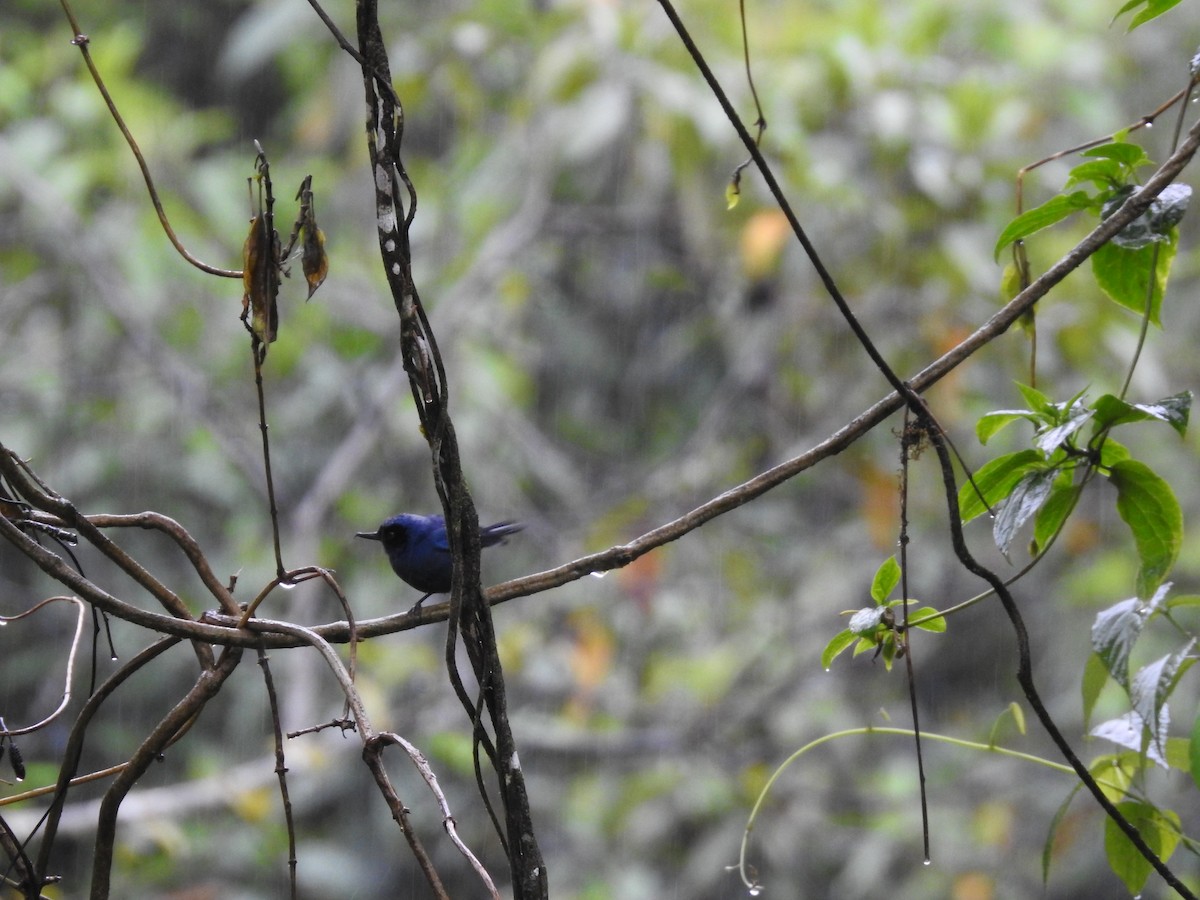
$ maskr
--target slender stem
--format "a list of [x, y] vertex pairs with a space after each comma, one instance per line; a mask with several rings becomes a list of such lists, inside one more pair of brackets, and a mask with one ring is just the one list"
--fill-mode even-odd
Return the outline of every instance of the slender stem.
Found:
[[243, 278], [242, 270], [225, 269], [208, 264], [193, 256], [184, 246], [171, 227], [147, 164], [134, 137], [127, 126], [107, 88], [88, 50], [90, 38], [82, 32], [67, 0], [59, 0], [74, 33], [72, 43], [79, 48], [88, 69], [110, 113], [130, 148], [140, 169], [153, 205], [166, 235], [181, 256], [195, 267], [209, 274], [230, 278]]

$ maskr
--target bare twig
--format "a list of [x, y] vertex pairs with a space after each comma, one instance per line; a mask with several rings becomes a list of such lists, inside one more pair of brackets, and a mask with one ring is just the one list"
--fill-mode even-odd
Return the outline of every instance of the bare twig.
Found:
[[[88, 699], [76, 718], [65, 748], [57, 782], [53, 789], [54, 795], [45, 817], [45, 829], [37, 860], [38, 878], [45, 878], [68, 790], [72, 785], [95, 779], [96, 775], [75, 778], [82, 752], [87, 729], [92, 719], [109, 696], [125, 681], [158, 656], [178, 643], [179, 638], [167, 637], [159, 640], [137, 654], [109, 677]], [[105, 777], [115, 770], [105, 770]], [[116, 769], [124, 771], [125, 763]]]
[[378, 777], [381, 766], [380, 760], [383, 747], [389, 744], [396, 744], [403, 748], [427, 785], [436, 798], [443, 815], [443, 826], [447, 834], [460, 852], [469, 862], [494, 900], [499, 900], [500, 895], [486, 869], [458, 835], [456, 822], [444, 794], [428, 761], [419, 749], [399, 735], [392, 732], [384, 732], [377, 735], [369, 747], [364, 747], [364, 757]]
[[243, 274], [241, 270], [224, 269], [207, 264], [192, 255], [184, 246], [171, 227], [146, 162], [135, 139], [120, 114], [88, 50], [90, 38], [82, 32], [67, 0], [60, 0], [63, 9], [73, 31], [74, 36], [71, 43], [79, 48], [86, 65], [114, 120], [129, 146], [139, 166], [151, 200], [166, 235], [181, 256], [197, 269], [216, 276], [232, 278], [241, 278]]
[[0, 736], [16, 736], [30, 733], [45, 727], [62, 713], [70, 702], [74, 667], [78, 648], [82, 635], [87, 612], [87, 606], [77, 598], [73, 597], [58, 596], [45, 599], [29, 609], [14, 616], [0, 616], [0, 626], [10, 624], [35, 613], [49, 604], [56, 602], [64, 602], [74, 604], [77, 608], [76, 627], [67, 656], [67, 661], [62, 699], [59, 705], [54, 711], [37, 723], [23, 728], [10, 729], [6, 727], [0, 729]]
[[262, 672], [269, 705], [274, 738], [275, 770], [278, 780], [288, 839], [289, 856], [288, 860], [290, 895], [294, 900], [298, 896], [297, 875], [297, 851], [295, 825], [286, 777], [287, 769], [283, 744], [283, 734], [277, 696], [267, 654], [261, 646], [258, 651], [258, 661]]
[[242, 653], [241, 648], [226, 648], [212, 668], [202, 671], [195, 685], [149, 734], [129, 760], [127, 768], [118, 775], [102, 799], [97, 824], [91, 891], [91, 900], [107, 900], [110, 893], [110, 883], [115, 845], [117, 816], [122, 800], [150, 766], [177, 737], [179, 732], [189, 727], [208, 701], [218, 693], [224, 682], [236, 668]]

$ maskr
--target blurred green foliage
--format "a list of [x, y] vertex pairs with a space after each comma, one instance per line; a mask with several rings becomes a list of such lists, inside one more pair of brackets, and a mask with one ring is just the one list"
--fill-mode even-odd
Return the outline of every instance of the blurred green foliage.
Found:
[[[818, 441], [883, 394], [750, 169], [736, 210], [725, 212], [724, 184], [745, 154], [654, 4], [408, 2], [382, 9], [419, 205], [413, 233], [416, 278], [444, 352], [465, 468], [483, 518], [521, 518], [528, 533], [484, 562], [491, 582], [546, 568], [633, 537]], [[873, 573], [896, 541], [895, 439], [883, 430], [838, 458], [621, 571], [497, 608], [514, 720], [555, 898], [742, 897], [732, 872], [746, 814], [767, 773], [799, 745], [839, 728], [909, 721], [903, 677], [865, 654], [822, 673], [820, 649], [844, 624], [840, 611], [868, 605]], [[1015, 171], [1045, 155], [1132, 123], [1184, 84], [1196, 36], [1187, 4], [1130, 36], [1108, 23], [1117, 9], [1065, 0], [786, 3], [747, 4], [752, 64], [768, 125], [763, 146], [833, 273], [896, 370], [907, 374], [952, 345], [998, 306], [1001, 272], [990, 252], [1014, 208]], [[255, 586], [273, 574], [248, 337], [238, 320], [242, 285], [191, 270], [164, 239], [132, 157], [104, 108], [54, 3], [8, 0], [0, 29], [0, 425], [3, 440], [85, 512], [163, 511], [199, 539], [219, 576]], [[144, 4], [105, 0], [77, 8], [108, 87], [141, 145], [175, 228], [194, 254], [217, 266], [239, 267], [256, 138], [271, 159], [281, 222], [291, 222], [293, 186], [310, 172], [332, 263], [328, 281], [307, 305], [298, 267], [282, 290], [280, 335], [265, 368], [286, 562], [334, 567], [360, 618], [412, 605], [380, 556], [350, 537], [396, 511], [435, 509], [427, 452], [397, 358], [397, 321], [379, 272], [357, 70], [303, 3]], [[1069, 777], [940, 748], [928, 752], [934, 865], [923, 868], [912, 745], [882, 736], [834, 744], [782, 778], [754, 834], [751, 859], [771, 896], [1010, 898], [1040, 893], [1039, 853]], [[133, 794], [117, 867], [122, 897], [205, 890], [222, 897], [280, 897], [286, 874], [266, 707], [254, 666], [245, 666], [189, 735]], [[356, 742], [322, 734], [288, 743], [304, 896], [424, 896], [411, 859], [360, 766]], [[1018, 588], [1035, 635], [1036, 674], [1069, 736], [1083, 744], [1079, 686], [1095, 612], [1133, 593], [1137, 564], [1109, 499], [1081, 505], [1055, 554]], [[431, 755], [465, 838], [498, 874], [502, 861], [463, 759], [470, 729], [444, 681], [440, 630], [382, 638], [360, 648], [361, 688], [379, 727], [395, 728]], [[1011, 642], [999, 608], [987, 604], [913, 643], [924, 727], [981, 741], [1017, 693]], [[1039, 386], [1057, 396], [1111, 392], [1139, 323], [1078, 277], [1039, 307]], [[1196, 385], [1196, 258], [1185, 223], [1169, 292], [1130, 399], [1145, 402]], [[931, 404], [976, 467], [988, 459], [968, 438], [976, 416], [1019, 401], [1029, 342], [1014, 332], [931, 392]], [[66, 618], [0, 632], [0, 710], [10, 725], [34, 720], [58, 699]], [[124, 689], [89, 742], [84, 769], [120, 762], [190, 683], [194, 663], [183, 647]], [[942, 609], [981, 589], [951, 562], [936, 471], [915, 471], [910, 593]], [[1105, 864], [1100, 812], [1077, 804], [1059, 829], [1047, 897], [1112, 896], [1122, 889]], [[743, 114], [753, 122], [735, 4], [699, 0], [680, 10]], [[287, 731], [334, 717], [341, 702], [313, 653], [274, 654]], [[456, 897], [478, 892], [411, 774], [397, 782]], [[1171, 480], [1187, 519], [1197, 507], [1195, 441], [1146, 440], [1135, 452]], [[153, 535], [121, 534], [121, 543], [198, 609], [205, 596], [186, 563]], [[7, 547], [0, 547], [0, 613], [21, 610], [55, 588]], [[64, 828], [62, 896], [79, 896], [90, 869], [88, 818]], [[302, 586], [262, 613], [317, 623], [342, 617], [326, 594]], [[1073, 222], [1029, 240], [1035, 272], [1052, 262], [1083, 233]], [[24, 740], [32, 784], [61, 750], [65, 724]], [[1075, 160], [1062, 160], [1026, 181], [1029, 206], [1058, 191]], [[136, 598], [132, 585], [87, 553], [79, 561], [97, 582]], [[1200, 576], [1196, 538], [1184, 538], [1175, 580]], [[127, 659], [149, 638], [117, 623], [117, 651]], [[1154, 160], [1169, 154], [1162, 128], [1142, 135]], [[1054, 757], [1034, 728], [1011, 745]], [[1021, 448], [1015, 428], [987, 452]], [[328, 9], [350, 35], [350, 9]]]

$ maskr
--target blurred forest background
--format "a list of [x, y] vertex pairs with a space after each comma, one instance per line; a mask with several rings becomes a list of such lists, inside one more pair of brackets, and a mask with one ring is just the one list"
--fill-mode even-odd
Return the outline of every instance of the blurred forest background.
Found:
[[[464, 467], [483, 521], [520, 519], [528, 530], [484, 559], [485, 584], [547, 568], [634, 537], [814, 444], [887, 392], [836, 315], [752, 169], [733, 211], [723, 198], [730, 171], [746, 156], [656, 4], [587, 0], [440, 2], [400, 0], [381, 9], [397, 91], [406, 105], [405, 160], [419, 195], [413, 246], [417, 282], [444, 352]], [[496, 607], [513, 717], [554, 897], [585, 900], [744, 897], [733, 871], [749, 806], [774, 768], [803, 743], [844, 727], [911, 724], [904, 674], [864, 655], [822, 672], [819, 656], [897, 543], [897, 418], [849, 451], [625, 569]], [[747, 26], [769, 157], [833, 274], [897, 371], [909, 374], [959, 340], [1000, 305], [995, 236], [1014, 215], [1014, 176], [1024, 164], [1132, 123], [1185, 85], [1200, 31], [1195, 3], [1129, 35], [1115, 1], [993, 0], [750, 2]], [[198, 538], [219, 576], [258, 586], [274, 572], [240, 283], [201, 276], [164, 239], [134, 161], [86, 72], [57, 3], [6, 0], [0, 18], [0, 437], [85, 513], [160, 510]], [[437, 512], [427, 453], [398, 356], [398, 323], [379, 266], [360, 74], [303, 0], [162, 3], [80, 0], [75, 8], [97, 64], [147, 158], [175, 227], [194, 254], [220, 267], [240, 268], [256, 138], [270, 157], [281, 233], [291, 223], [293, 186], [311, 172], [332, 270], [311, 303], [296, 272], [281, 294], [281, 329], [264, 367], [286, 562], [333, 567], [359, 618], [407, 609], [418, 597], [392, 575], [378, 546], [352, 539], [396, 511]], [[754, 834], [749, 857], [771, 897], [906, 898], [1119, 897], [1124, 889], [1104, 862], [1101, 811], [1079, 797], [1061, 825], [1047, 889], [1041, 887], [1041, 846], [1075, 780], [1043, 766], [927, 744], [934, 864], [923, 867], [915, 760], [910, 739], [859, 735], [808, 754], [779, 781]], [[114, 896], [265, 898], [283, 895], [288, 855], [258, 667], [244, 664], [194, 730], [140, 783], [123, 809]], [[304, 897], [424, 897], [428, 892], [349, 738], [325, 731], [287, 744]], [[1135, 592], [1129, 536], [1102, 490], [1087, 498], [1058, 548], [1016, 591], [1035, 635], [1035, 678], [1085, 759], [1111, 748], [1084, 739], [1078, 689], [1095, 612]], [[442, 625], [362, 644], [358, 682], [378, 727], [396, 729], [430, 755], [466, 839], [502, 879], [503, 858], [473, 785], [469, 725], [445, 681]], [[923, 728], [984, 742], [1017, 691], [1013, 636], [997, 603], [983, 603], [914, 644]], [[1075, 276], [1039, 307], [1039, 386], [1058, 397], [1115, 390], [1139, 323]], [[1027, 380], [1028, 338], [1014, 330], [929, 393], [932, 407], [973, 466], [1029, 437], [1015, 428], [984, 450], [972, 435], [979, 414], [1020, 403], [1012, 383]], [[58, 703], [70, 615], [56, 610], [0, 631], [0, 709], [10, 726], [35, 720]], [[1148, 401], [1198, 385], [1196, 253], [1187, 220], [1159, 332], [1152, 333], [1132, 397]], [[181, 645], [124, 688], [86, 748], [84, 771], [119, 763], [194, 679], [194, 655]], [[910, 593], [943, 608], [982, 590], [952, 559], [933, 458], [914, 469]], [[735, 2], [689, 0], [680, 10], [748, 122], [753, 121]], [[274, 653], [285, 731], [329, 720], [343, 700], [313, 651]], [[51, 897], [85, 892], [99, 785], [73, 790]], [[456, 897], [480, 896], [404, 761], [393, 774]], [[121, 533], [120, 541], [200, 610], [206, 597], [185, 560], [156, 535]], [[0, 614], [22, 610], [57, 588], [8, 546], [0, 546]], [[1172, 483], [1186, 511], [1197, 511], [1196, 439], [1136, 446]], [[315, 624], [343, 618], [326, 591], [304, 586], [272, 598], [261, 614]], [[51, 783], [69, 721], [23, 740], [30, 785]], [[1043, 233], [1029, 243], [1036, 275], [1083, 234], [1083, 222]], [[1059, 190], [1074, 159], [1040, 168], [1026, 185], [1028, 206]], [[1005, 724], [1000, 743], [1060, 761], [1035, 723], [1026, 736]], [[88, 576], [136, 600], [134, 585], [83, 551]], [[1188, 536], [1174, 578], [1196, 593], [1200, 545]], [[116, 649], [126, 659], [149, 641], [145, 631], [114, 622]], [[1169, 155], [1167, 119], [1136, 137], [1156, 161]], [[4, 816], [29, 831], [43, 807], [32, 802]], [[331, 1], [327, 11], [352, 36], [353, 5]], [[1189, 723], [1197, 691], [1182, 687], [1173, 702]], [[1178, 856], [1175, 868], [1197, 884], [1196, 858]], [[982, 552], [991, 539], [982, 523], [969, 533]]]

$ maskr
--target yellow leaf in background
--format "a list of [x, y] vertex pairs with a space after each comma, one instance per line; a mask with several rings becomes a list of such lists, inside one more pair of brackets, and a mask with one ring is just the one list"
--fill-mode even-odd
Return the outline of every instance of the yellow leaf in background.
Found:
[[590, 693], [604, 681], [611, 669], [615, 646], [612, 633], [600, 617], [592, 610], [581, 610], [571, 614], [570, 623], [574, 638], [569, 662], [577, 687], [583, 692]]
[[230, 805], [234, 812], [245, 821], [255, 823], [263, 821], [275, 813], [278, 791], [274, 788], [261, 787], [239, 792], [231, 800]]
[[782, 257], [782, 251], [792, 235], [787, 219], [780, 210], [763, 210], [750, 217], [742, 231], [740, 246], [743, 271], [747, 277], [754, 279], [764, 278], [776, 272]]
[[951, 895], [954, 900], [992, 900], [995, 896], [995, 889], [994, 880], [989, 876], [981, 872], [969, 872], [958, 876], [954, 882]]
[[854, 470], [860, 484], [861, 502], [859, 513], [872, 544], [881, 551], [895, 545], [899, 523], [899, 489], [898, 474], [895, 469], [883, 469], [870, 460], [863, 460]]

